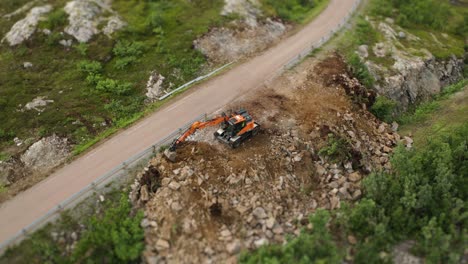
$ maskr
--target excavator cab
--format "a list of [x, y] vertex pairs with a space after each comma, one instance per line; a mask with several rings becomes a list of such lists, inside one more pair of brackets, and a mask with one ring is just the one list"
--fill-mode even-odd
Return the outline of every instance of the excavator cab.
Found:
[[242, 109], [241, 110], [234, 112], [231, 116], [219, 130], [214, 133], [215, 138], [229, 145], [233, 148], [237, 148], [243, 141], [258, 133], [260, 126], [258, 123], [254, 122], [250, 114], [246, 110]]

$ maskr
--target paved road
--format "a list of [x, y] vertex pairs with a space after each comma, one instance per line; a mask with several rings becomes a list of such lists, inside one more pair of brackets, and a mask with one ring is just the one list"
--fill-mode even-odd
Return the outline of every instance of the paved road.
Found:
[[212, 113], [237, 98], [261, 86], [276, 72], [289, 61], [300, 53], [307, 47], [324, 37], [342, 21], [357, 0], [331, 0], [330, 5], [313, 21], [298, 32], [262, 54], [201, 85], [194, 87], [190, 91], [128, 129], [119, 133], [90, 152], [65, 166], [43, 181], [0, 206], [0, 243], [5, 241], [30, 224], [69, 197], [78, 192], [100, 176], [104, 174], [120, 164], [128, 158], [142, 151], [203, 113]]

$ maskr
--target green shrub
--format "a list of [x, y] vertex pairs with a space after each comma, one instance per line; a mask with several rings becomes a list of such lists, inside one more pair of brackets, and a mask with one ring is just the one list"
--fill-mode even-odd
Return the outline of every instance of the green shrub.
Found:
[[330, 219], [329, 211], [319, 209], [315, 214], [310, 217], [310, 222], [313, 226], [313, 230], [309, 233], [303, 231], [298, 237], [291, 240], [284, 246], [276, 245], [264, 246], [253, 252], [252, 253], [244, 254], [240, 257], [240, 263], [311, 263], [339, 263], [341, 258], [340, 254], [327, 227], [327, 224]]
[[7, 98], [2, 98], [4, 97], [0, 98], [0, 110], [5, 110], [8, 104], [8, 103], [6, 99]]
[[114, 68], [121, 70], [125, 68], [129, 65], [137, 61], [137, 58], [133, 56], [129, 56], [129, 57], [120, 58], [116, 60]]
[[100, 63], [96, 61], [80, 61], [78, 64], [78, 68], [81, 72], [86, 74], [89, 75], [94, 74], [92, 75], [101, 74], [103, 68], [102, 67], [101, 63]]
[[281, 1], [273, 0], [266, 0], [265, 3], [273, 8], [278, 16], [283, 19], [288, 21], [292, 21], [298, 23], [303, 21], [307, 16], [308, 12], [315, 8], [319, 3], [324, 0], [285, 0]]
[[47, 19], [44, 24], [44, 26], [48, 29], [53, 30], [62, 27], [66, 25], [68, 20], [68, 16], [66, 12], [61, 8], [60, 8], [53, 11], [48, 15]]
[[373, 77], [370, 73], [367, 67], [361, 60], [357, 54], [353, 52], [353, 53], [348, 56], [347, 61], [351, 71], [356, 78], [365, 86], [368, 88], [372, 88], [375, 81]]
[[105, 105], [105, 109], [110, 112], [111, 112], [114, 117], [118, 120], [123, 120], [127, 119], [132, 118], [132, 116], [140, 111], [143, 104], [143, 97], [139, 98], [140, 97], [135, 97], [130, 100], [130, 102], [125, 102], [121, 100], [116, 100], [114, 99], [109, 103]]
[[87, 230], [79, 240], [72, 255], [73, 263], [89, 263], [89, 261], [96, 263], [138, 263], [140, 258], [141, 253], [144, 248], [144, 232], [140, 224], [144, 214], [140, 211], [135, 215], [131, 215], [131, 205], [127, 198], [126, 194], [122, 194], [119, 204], [116, 206], [109, 206], [102, 217], [96, 216], [92, 217], [89, 221]]
[[5, 131], [4, 129], [0, 129], [0, 140], [5, 141], [11, 140], [16, 136], [14, 132], [12, 131]]
[[81, 55], [84, 56], [86, 56], [89, 47], [88, 44], [84, 43], [80, 43], [74, 46], [75, 50]]
[[393, 115], [396, 108], [397, 104], [396, 102], [384, 96], [381, 96], [377, 97], [376, 101], [372, 106], [369, 111], [376, 116], [379, 119], [383, 121], [388, 123], [392, 122], [393, 118]]
[[140, 42], [133, 42], [126, 40], [121, 40], [123, 41], [118, 41], [114, 47], [113, 50], [114, 55], [121, 58], [130, 56], [137, 57], [141, 56], [143, 53], [144, 44]]
[[452, 13], [448, 1], [432, 0], [414, 0], [410, 1], [400, 0], [376, 0], [372, 6], [372, 12], [375, 14], [385, 16], [389, 16], [393, 15], [393, 10], [396, 10], [396, 20], [398, 24], [404, 27], [408, 27], [413, 24], [426, 26], [438, 30], [445, 29], [448, 24], [447, 22], [450, 18]]
[[102, 79], [98, 81], [96, 85], [96, 89], [97, 91], [110, 93], [118, 95], [127, 95], [131, 92], [132, 88], [132, 84], [127, 82], [122, 82], [115, 80], [107, 78], [108, 79]]
[[344, 161], [350, 158], [350, 154], [351, 152], [349, 144], [346, 140], [346, 139], [340, 137], [333, 134], [329, 134], [328, 137], [326, 146], [320, 149], [319, 154], [319, 155], [326, 156], [330, 157], [332, 162]]
[[361, 16], [356, 23], [356, 28], [354, 32], [354, 36], [358, 45], [372, 45], [378, 41], [378, 35], [377, 30], [376, 32], [370, 23], [363, 18]]

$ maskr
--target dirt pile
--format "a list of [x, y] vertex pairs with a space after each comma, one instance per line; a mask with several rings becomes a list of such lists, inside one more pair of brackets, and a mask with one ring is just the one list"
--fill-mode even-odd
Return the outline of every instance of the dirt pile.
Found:
[[[301, 228], [313, 228], [308, 224], [307, 216], [318, 208], [339, 209], [341, 201], [353, 201], [361, 196], [360, 182], [370, 171], [378, 169], [390, 169], [388, 156], [401, 137], [387, 125], [380, 122], [347, 95], [343, 83], [325, 84], [327, 80], [336, 80], [335, 75], [347, 74], [345, 65], [339, 57], [333, 57], [318, 65], [307, 62], [297, 68], [296, 72], [289, 73], [280, 78], [276, 84], [241, 102], [235, 103], [228, 108], [245, 107], [260, 122], [263, 128], [260, 134], [234, 150], [215, 141], [188, 142], [178, 150], [177, 162], [173, 163], [159, 156], [152, 160], [149, 167], [135, 180], [131, 197], [135, 204], [144, 208], [145, 218], [142, 223], [146, 233], [146, 247], [144, 258], [147, 263], [202, 263], [235, 262], [237, 254], [243, 249], [253, 249], [269, 243], [284, 243], [286, 235], [298, 235]], [[203, 131], [193, 138], [206, 139], [209, 132]], [[330, 64], [335, 64], [332, 68], [337, 72], [321, 71]]]

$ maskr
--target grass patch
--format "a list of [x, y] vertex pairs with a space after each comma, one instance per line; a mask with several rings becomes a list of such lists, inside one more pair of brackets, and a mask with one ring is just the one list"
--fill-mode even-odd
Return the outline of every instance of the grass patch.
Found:
[[328, 6], [329, 0], [286, 0], [282, 1], [272, 0], [262, 0], [263, 7], [267, 14], [280, 17], [282, 20], [298, 23], [305, 23], [309, 22], [319, 14]]
[[[440, 110], [447, 106], [448, 99], [454, 94], [465, 89], [468, 84], [468, 80], [463, 80], [456, 84], [447, 87], [438, 95], [434, 96], [433, 100], [423, 103], [415, 107], [414, 109], [409, 111], [398, 118], [399, 124], [410, 124], [423, 123], [429, 119], [433, 116], [435, 112]], [[465, 104], [461, 104], [460, 107], [461, 107]]]
[[[65, 25], [63, 7], [66, 1], [62, 0], [49, 1], [56, 9], [39, 25], [39, 29], [47, 28], [52, 30], [52, 35], [46, 36], [38, 31], [31, 40], [12, 48], [5, 45], [0, 46], [0, 79], [4, 80], [0, 85], [0, 98], [10, 98], [0, 101], [0, 130], [21, 138], [38, 138], [55, 133], [60, 136], [67, 137], [78, 146], [75, 152], [80, 153], [88, 146], [134, 121], [147, 107], [143, 102], [146, 82], [150, 72], [156, 69], [166, 77], [166, 86], [176, 87], [200, 75], [204, 69], [205, 58], [192, 48], [193, 40], [208, 31], [211, 26], [222, 25], [230, 20], [220, 16], [223, 0], [214, 0], [141, 2], [118, 0], [113, 2], [113, 9], [119, 12], [130, 25], [116, 35], [118, 42], [99, 34], [87, 44], [74, 44], [72, 49], [66, 49], [57, 42], [65, 38], [59, 34]], [[42, 113], [23, 110], [24, 105], [40, 95], [55, 102], [45, 107]], [[0, 11], [11, 12], [23, 5], [25, 1], [7, 1], [0, 2]], [[12, 137], [0, 136], [0, 150], [13, 144]], [[13, 24], [0, 21], [0, 32], [6, 33]], [[32, 62], [33, 67], [25, 70], [21, 65], [26, 61]], [[11, 20], [13, 22], [25, 15], [21, 14]]]
[[[106, 201], [101, 204], [91, 205], [84, 213], [81, 220], [71, 215], [69, 211], [64, 212], [58, 222], [48, 225], [36, 232], [16, 246], [7, 250], [0, 259], [0, 263], [121, 263], [138, 263], [144, 246], [144, 234], [140, 224], [143, 217], [143, 211], [133, 212], [126, 193], [115, 191], [106, 196]], [[75, 247], [71, 248], [67, 245], [71, 244], [72, 232], [78, 238]]]

